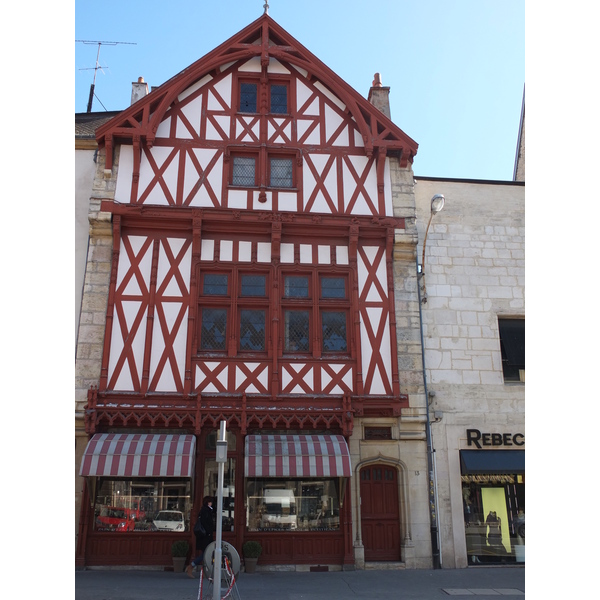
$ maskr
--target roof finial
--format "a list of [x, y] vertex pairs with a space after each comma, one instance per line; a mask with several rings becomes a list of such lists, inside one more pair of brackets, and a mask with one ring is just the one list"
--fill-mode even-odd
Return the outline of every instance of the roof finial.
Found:
[[269, 5], [268, 0], [266, 0], [264, 5], [263, 6], [264, 10], [264, 14], [268, 15], [269, 13]]

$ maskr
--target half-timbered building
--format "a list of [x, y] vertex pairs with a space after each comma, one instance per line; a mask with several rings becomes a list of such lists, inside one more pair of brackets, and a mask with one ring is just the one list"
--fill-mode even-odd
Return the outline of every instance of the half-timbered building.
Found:
[[217, 495], [216, 435], [221, 421], [226, 421], [228, 441], [222, 536], [239, 550], [247, 538], [262, 542], [260, 565], [354, 567], [385, 560], [409, 567], [431, 566], [431, 554], [424, 405], [418, 316], [415, 211], [411, 165], [418, 146], [375, 105], [389, 92], [376, 81], [366, 100], [266, 14], [98, 128], [96, 170], [89, 207], [90, 235], [77, 353], [77, 469], [82, 499], [77, 541], [77, 565], [133, 564], [167, 566], [174, 539], [193, 540], [192, 526], [204, 497]]

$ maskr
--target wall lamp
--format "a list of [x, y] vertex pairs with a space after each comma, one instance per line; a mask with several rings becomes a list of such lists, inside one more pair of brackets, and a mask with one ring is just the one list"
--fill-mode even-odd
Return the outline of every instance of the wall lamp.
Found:
[[427, 296], [425, 282], [425, 274], [424, 270], [425, 264], [425, 256], [426, 242], [429, 228], [432, 221], [433, 217], [443, 209], [445, 202], [445, 197], [441, 194], [435, 194], [431, 200], [431, 211], [424, 238], [423, 245], [423, 250], [421, 268], [421, 272], [420, 274], [423, 281], [423, 290], [422, 303], [427, 303]]

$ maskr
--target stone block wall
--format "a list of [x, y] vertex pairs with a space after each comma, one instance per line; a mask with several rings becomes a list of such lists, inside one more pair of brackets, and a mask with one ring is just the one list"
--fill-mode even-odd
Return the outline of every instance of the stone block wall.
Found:
[[523, 184], [423, 179], [416, 177], [415, 193], [419, 236], [419, 263], [422, 256], [422, 244], [430, 213], [431, 198], [438, 193], [445, 194], [445, 208], [432, 219], [427, 238], [424, 269], [427, 303], [422, 305], [426, 371], [428, 391], [435, 394], [429, 401], [433, 443], [436, 455], [439, 523], [441, 532], [443, 566], [451, 568], [467, 566], [459, 459], [459, 450], [465, 448], [466, 429], [473, 427], [492, 432], [524, 431], [525, 407], [525, 384], [504, 382], [498, 328], [498, 316], [525, 318], [525, 241], [524, 188]]

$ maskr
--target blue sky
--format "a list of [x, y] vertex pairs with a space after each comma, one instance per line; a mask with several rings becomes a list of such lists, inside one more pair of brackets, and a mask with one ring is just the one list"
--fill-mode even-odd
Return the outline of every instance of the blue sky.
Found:
[[[273, 19], [366, 98], [375, 72], [380, 72], [384, 86], [390, 86], [391, 119], [420, 145], [413, 167], [416, 175], [436, 177], [512, 180], [525, 78], [525, 0], [381, 0], [369, 3], [362, 0], [270, 0], [269, 14]], [[99, 65], [105, 68], [97, 73], [93, 111], [124, 109], [130, 104], [131, 84], [141, 75], [150, 86], [160, 85], [259, 17], [263, 12], [264, 0], [208, 0], [160, 2], [155, 0], [102, 1], [75, 0], [75, 40], [129, 42], [121, 45], [101, 45]], [[86, 111], [99, 46], [75, 42], [74, 54], [75, 112]]]

